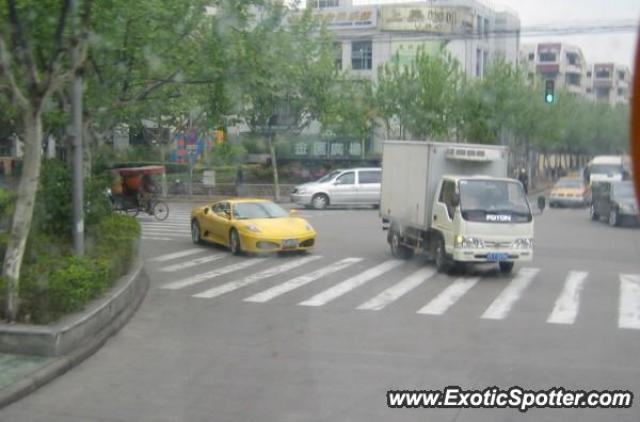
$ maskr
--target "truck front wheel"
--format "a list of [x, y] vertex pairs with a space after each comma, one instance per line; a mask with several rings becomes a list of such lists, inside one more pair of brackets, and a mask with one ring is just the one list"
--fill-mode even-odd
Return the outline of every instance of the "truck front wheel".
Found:
[[501, 272], [507, 274], [511, 272], [514, 266], [514, 262], [505, 261], [501, 261], [500, 263], [499, 261], [499, 267]]
[[413, 254], [413, 250], [401, 244], [401, 238], [400, 234], [397, 229], [392, 229], [391, 232], [389, 241], [391, 249], [392, 255], [397, 258], [402, 259], [410, 259]]
[[436, 268], [438, 272], [445, 273], [449, 272], [451, 268], [451, 263], [449, 259], [446, 255], [446, 251], [444, 241], [441, 237], [437, 237], [435, 241], [434, 251], [435, 261]]

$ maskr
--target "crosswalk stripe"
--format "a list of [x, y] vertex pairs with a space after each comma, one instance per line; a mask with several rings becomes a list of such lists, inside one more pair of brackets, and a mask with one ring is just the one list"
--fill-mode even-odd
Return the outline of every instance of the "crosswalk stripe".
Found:
[[194, 295], [192, 297], [203, 298], [213, 298], [238, 289], [254, 283], [260, 280], [274, 276], [283, 273], [321, 258], [321, 256], [314, 255], [294, 260], [258, 273], [253, 274], [241, 279], [229, 282]]
[[142, 234], [145, 235], [157, 236], [162, 237], [172, 237], [187, 238], [191, 238], [190, 234], [186, 231], [181, 233], [180, 232], [172, 231], [173, 232], [165, 231], [145, 231], [143, 230]]
[[149, 259], [150, 262], [164, 262], [175, 259], [196, 254], [198, 253], [202, 253], [207, 250], [203, 248], [192, 248], [194, 249], [189, 249], [181, 251], [163, 255]]
[[444, 313], [453, 305], [469, 290], [479, 281], [479, 277], [473, 278], [458, 278], [437, 296], [416, 312], [420, 314], [439, 315]]
[[249, 259], [241, 261], [240, 262], [223, 267], [207, 272], [199, 274], [180, 280], [169, 283], [161, 287], [164, 289], [176, 290], [208, 280], [212, 279], [225, 274], [241, 270], [263, 262], [267, 258], [260, 258], [258, 259]]
[[181, 229], [177, 228], [173, 228], [159, 229], [155, 228], [151, 229], [145, 228], [142, 229], [143, 233], [149, 233], [153, 234], [154, 233], [161, 234], [165, 233], [180, 234], [184, 235], [185, 234], [190, 234], [190, 232], [189, 228], [185, 227]]
[[388, 288], [373, 298], [357, 307], [360, 310], [380, 310], [389, 304], [398, 299], [410, 291], [417, 287], [430, 278], [437, 272], [433, 269], [429, 268], [422, 268], [407, 277], [398, 283]]
[[166, 223], [162, 222], [164, 223], [143, 223], [142, 222], [141, 227], [156, 228], [177, 227], [190, 227], [190, 225], [188, 222], [174, 223]]
[[189, 261], [179, 263], [165, 267], [160, 269], [160, 271], [167, 272], [173, 272], [184, 269], [192, 267], [206, 263], [212, 262], [223, 258], [226, 255], [220, 254], [211, 255], [194, 259]]
[[164, 237], [142, 236], [141, 239], [146, 240], [166, 241], [175, 241], [188, 240], [191, 238], [187, 237], [175, 237], [171, 238], [165, 237]]
[[574, 324], [579, 308], [580, 293], [584, 285], [588, 273], [579, 271], [570, 271], [566, 279], [563, 290], [556, 302], [553, 310], [547, 320], [548, 323], [563, 324]]
[[358, 287], [392, 269], [397, 267], [404, 262], [401, 260], [390, 260], [346, 280], [298, 304], [304, 306], [321, 306]]
[[276, 297], [328, 275], [344, 269], [353, 264], [362, 261], [362, 258], [347, 258], [342, 260], [308, 274], [302, 275], [266, 290], [244, 299], [244, 301], [253, 302], [266, 302]]
[[618, 324], [619, 328], [634, 329], [640, 329], [640, 275], [624, 274], [620, 274], [620, 289], [619, 312], [619, 317]]
[[482, 316], [483, 319], [504, 319], [514, 304], [521, 296], [524, 291], [539, 271], [537, 268], [522, 268], [517, 275], [502, 291], [499, 295], [486, 310]]

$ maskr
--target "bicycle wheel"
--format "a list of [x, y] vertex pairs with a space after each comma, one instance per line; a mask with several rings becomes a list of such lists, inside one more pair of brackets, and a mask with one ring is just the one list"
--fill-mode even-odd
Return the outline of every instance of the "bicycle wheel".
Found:
[[152, 212], [155, 218], [160, 221], [163, 221], [168, 217], [169, 213], [169, 208], [167, 204], [165, 202], [161, 201], [157, 201], [153, 203]]

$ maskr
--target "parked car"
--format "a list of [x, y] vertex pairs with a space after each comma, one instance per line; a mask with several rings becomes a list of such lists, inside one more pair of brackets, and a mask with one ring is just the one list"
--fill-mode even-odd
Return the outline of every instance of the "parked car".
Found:
[[221, 201], [208, 205], [194, 208], [191, 215], [191, 232], [193, 242], [197, 244], [208, 241], [228, 247], [233, 254], [239, 255], [245, 252], [257, 253], [295, 251], [306, 251], [312, 248], [315, 243], [316, 233], [312, 226], [303, 218], [296, 217], [294, 210], [290, 213], [271, 201], [255, 199], [234, 199]]
[[612, 226], [618, 226], [625, 220], [629, 220], [636, 223], [640, 223], [636, 198], [632, 181], [615, 181], [613, 182], [603, 182], [592, 184], [592, 204], [590, 210], [590, 215], [593, 220], [599, 220], [603, 217], [608, 218], [608, 223]]
[[549, 207], [560, 206], [578, 206], [582, 207], [588, 204], [590, 198], [589, 190], [583, 179], [576, 177], [564, 177], [559, 179], [550, 192], [549, 201]]
[[352, 168], [332, 171], [317, 181], [296, 186], [292, 191], [291, 196], [292, 202], [305, 207], [312, 207], [316, 209], [324, 209], [331, 205], [371, 205], [378, 208], [380, 202], [381, 168]]

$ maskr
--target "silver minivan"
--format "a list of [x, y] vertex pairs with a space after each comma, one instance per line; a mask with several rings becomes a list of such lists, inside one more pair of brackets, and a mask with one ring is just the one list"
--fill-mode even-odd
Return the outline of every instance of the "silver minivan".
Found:
[[371, 205], [375, 207], [379, 206], [380, 200], [381, 174], [381, 168], [352, 168], [332, 171], [317, 181], [296, 186], [291, 193], [291, 200], [296, 204], [317, 209], [323, 209], [331, 205]]

